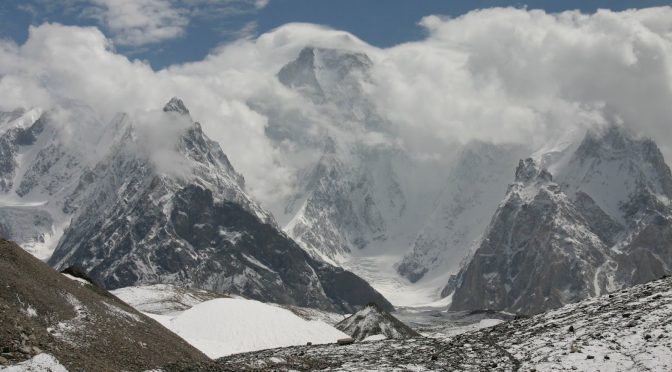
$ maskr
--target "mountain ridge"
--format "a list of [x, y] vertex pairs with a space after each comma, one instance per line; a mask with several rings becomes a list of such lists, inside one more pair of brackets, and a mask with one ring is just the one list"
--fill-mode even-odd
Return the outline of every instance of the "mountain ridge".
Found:
[[451, 310], [488, 309], [527, 313], [535, 313], [613, 290], [644, 282], [669, 272], [672, 262], [670, 255], [672, 248], [665, 238], [672, 227], [672, 211], [666, 195], [671, 173], [652, 140], [638, 139], [617, 126], [612, 126], [599, 133], [588, 132], [567, 162], [556, 168], [557, 178], [533, 159], [521, 160], [515, 173], [517, 181], [509, 186], [506, 197], [493, 217], [482, 242], [470, 261], [443, 292], [445, 296], [454, 290]]

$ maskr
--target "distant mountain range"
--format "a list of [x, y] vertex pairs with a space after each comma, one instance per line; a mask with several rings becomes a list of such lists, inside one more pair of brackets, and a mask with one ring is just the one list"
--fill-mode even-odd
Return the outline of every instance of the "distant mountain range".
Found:
[[[272, 216], [246, 194], [243, 177], [236, 172], [219, 146], [205, 135], [199, 124], [192, 121], [189, 112], [181, 100], [175, 98], [153, 114], [167, 133], [175, 134], [154, 148], [151, 136], [160, 134], [146, 132], [145, 123], [137, 122], [122, 113], [106, 126], [96, 147], [103, 141], [107, 150], [97, 159], [84, 151], [88, 144], [75, 141], [70, 145], [48, 113], [5, 116], [3, 140], [8, 170], [4, 182], [7, 199], [13, 198], [15, 202], [0, 209], [6, 218], [2, 226], [3, 236], [19, 241], [43, 256], [56, 268], [78, 267], [107, 288], [117, 288], [136, 284], [171, 283], [223, 293], [234, 293], [266, 301], [347, 312], [374, 301], [391, 310], [391, 305], [366, 282], [354, 274], [311, 257], [278, 228]], [[62, 236], [56, 227], [63, 225]], [[50, 257], [50, 244], [55, 247]]]
[[394, 123], [378, 110], [370, 90], [375, 62], [365, 54], [343, 50], [306, 47], [277, 73], [279, 83], [305, 100], [306, 112], [286, 109], [272, 100], [248, 102], [249, 106], [269, 118], [264, 134], [285, 158], [311, 153], [297, 172], [294, 193], [268, 206], [259, 204], [246, 191], [245, 182], [218, 144], [209, 138], [181, 100], [175, 98], [145, 116], [131, 117], [123, 109], [110, 123], [102, 123], [91, 109], [72, 101], [51, 109], [17, 110], [0, 114], [0, 235], [14, 241], [58, 269], [77, 265], [109, 289], [140, 284], [167, 283], [225, 293], [234, 293], [261, 300], [350, 313], [372, 301], [389, 310], [385, 280], [400, 283], [399, 291], [430, 291], [434, 300], [451, 295], [452, 310], [498, 310], [530, 314], [649, 280], [670, 271], [672, 260], [672, 176], [656, 144], [614, 124], [567, 136], [537, 149], [528, 144], [466, 143], [447, 150], [444, 157], [425, 159], [404, 145]]

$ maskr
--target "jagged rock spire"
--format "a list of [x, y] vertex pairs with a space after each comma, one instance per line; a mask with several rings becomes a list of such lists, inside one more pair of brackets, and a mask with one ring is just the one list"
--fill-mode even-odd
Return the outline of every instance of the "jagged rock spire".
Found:
[[189, 115], [189, 111], [184, 104], [182, 100], [176, 97], [174, 97], [170, 99], [170, 100], [163, 108], [164, 113], [165, 112], [176, 112], [183, 115]]
[[545, 169], [539, 167], [535, 161], [531, 158], [526, 158], [528, 159], [520, 160], [519, 164], [515, 172], [515, 178], [516, 182], [527, 183], [536, 179], [544, 181], [552, 181], [552, 175]]

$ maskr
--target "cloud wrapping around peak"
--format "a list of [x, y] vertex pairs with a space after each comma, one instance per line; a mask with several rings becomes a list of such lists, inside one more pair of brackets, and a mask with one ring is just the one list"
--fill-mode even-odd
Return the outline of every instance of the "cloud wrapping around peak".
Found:
[[[419, 22], [429, 31], [426, 39], [385, 49], [373, 47], [346, 32], [310, 24], [289, 24], [255, 38], [246, 37], [213, 50], [204, 60], [156, 71], [144, 62], [131, 60], [115, 52], [110, 41], [99, 29], [46, 24], [32, 28], [24, 45], [0, 41], [0, 109], [59, 106], [69, 99], [83, 102], [100, 115], [102, 123], [110, 120], [119, 111], [139, 113], [160, 109], [173, 95], [182, 98], [196, 121], [201, 122], [206, 133], [220, 144], [237, 170], [244, 175], [251, 193], [267, 204], [292, 194], [298, 170], [310, 163], [302, 152], [307, 143], [277, 143], [267, 137], [268, 126], [277, 124], [256, 107], [262, 105], [284, 118], [285, 125], [294, 125], [292, 130], [309, 136], [331, 130], [340, 124], [304, 96], [283, 86], [275, 76], [283, 66], [297, 57], [304, 46], [340, 49], [366, 53], [373, 62], [370, 80], [364, 87], [368, 98], [388, 121], [384, 134], [419, 158], [439, 158], [461, 143], [482, 141], [540, 146], [570, 131], [603, 125], [615, 116], [636, 132], [653, 137], [663, 149], [668, 162], [672, 157], [672, 131], [670, 127], [672, 92], [672, 7], [617, 12], [603, 11], [588, 15], [577, 12], [550, 14], [536, 10], [500, 8], [475, 11], [454, 19], [430, 16]], [[384, 139], [377, 133], [369, 133], [376, 144]]]

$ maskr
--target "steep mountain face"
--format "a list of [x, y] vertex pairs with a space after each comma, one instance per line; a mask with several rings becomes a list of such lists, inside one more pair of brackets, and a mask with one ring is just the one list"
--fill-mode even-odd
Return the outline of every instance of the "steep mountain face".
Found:
[[[297, 58], [282, 68], [277, 75], [280, 82], [299, 93], [312, 103], [319, 114], [331, 122], [329, 129], [316, 131], [306, 138], [305, 128], [295, 128], [292, 123], [272, 113], [266, 135], [279, 143], [289, 141], [301, 148], [311, 150], [321, 154], [315, 162], [307, 165], [301, 173], [297, 193], [286, 201], [283, 214], [289, 217], [285, 230], [311, 253], [334, 262], [343, 262], [353, 250], [363, 249], [373, 242], [387, 240], [391, 224], [404, 212], [407, 201], [400, 183], [396, 162], [403, 157], [402, 153], [387, 144], [385, 121], [376, 113], [375, 108], [364, 92], [372, 62], [366, 55], [347, 51], [309, 47], [302, 50]], [[367, 143], [365, 138], [375, 135], [381, 139], [379, 143]]]
[[460, 282], [453, 296], [452, 308], [458, 310], [489, 309], [528, 313], [544, 308], [557, 307], [564, 303], [572, 302], [595, 294], [594, 279], [597, 268], [606, 262], [608, 248], [590, 229], [585, 219], [569, 199], [552, 180], [552, 176], [544, 169], [540, 169], [531, 158], [521, 162], [516, 171], [516, 182], [510, 186], [506, 198], [495, 214], [482, 242], [471, 261], [459, 275]]
[[[0, 340], [3, 349], [0, 365], [24, 361], [34, 355], [52, 355], [69, 370], [95, 370], [99, 371], [142, 370], [157, 368], [165, 364], [179, 362], [198, 363], [208, 361], [207, 357], [155, 321], [135, 310], [106, 291], [78, 278], [58, 273], [10, 241], [0, 240], [0, 305], [0, 322], [2, 329]], [[52, 370], [43, 367], [23, 370]]]
[[349, 317], [338, 323], [335, 327], [340, 330], [349, 335], [356, 341], [362, 341], [386, 339], [402, 339], [416, 337], [421, 337], [418, 333], [375, 304], [369, 304], [364, 308]]
[[432, 211], [445, 181], [445, 161], [414, 156], [400, 141], [395, 125], [381, 115], [369, 94], [369, 85], [373, 83], [373, 62], [367, 55], [351, 51], [308, 47], [302, 50], [297, 58], [279, 70], [278, 78], [281, 83], [305, 99], [306, 103], [301, 110], [287, 110], [262, 103], [257, 106], [269, 119], [266, 134], [288, 158], [312, 159], [299, 165], [295, 192], [274, 209], [286, 232], [313, 256], [350, 269], [366, 278], [387, 294], [391, 289], [410, 284], [397, 273], [393, 266], [409, 249]]
[[294, 217], [286, 227], [287, 232], [304, 246], [308, 251], [326, 259], [341, 262], [355, 249], [363, 249], [373, 242], [388, 240], [390, 225], [398, 220], [406, 207], [406, 200], [391, 163], [394, 155], [383, 149], [367, 149], [359, 148], [357, 156], [332, 153], [325, 153], [310, 173], [303, 189], [304, 195], [299, 195], [296, 199], [305, 199]]
[[[193, 123], [182, 101], [174, 99], [166, 105], [158, 120], [164, 122], [166, 131], [175, 133], [173, 145], [159, 149], [160, 159], [152, 157], [158, 150], [146, 151], [147, 137], [141, 123], [127, 122], [119, 139], [105, 159], [83, 178], [67, 204], [79, 210], [48, 262], [56, 267], [79, 266], [108, 288], [118, 288], [137, 284], [170, 283], [222, 293], [236, 293], [260, 300], [340, 311], [349, 311], [370, 301], [375, 301], [388, 308], [390, 304], [359, 277], [312, 258], [287, 236], [279, 231], [272, 217], [244, 193], [243, 179], [233, 168], [217, 143], [207, 138], [198, 123]], [[165, 159], [171, 161], [166, 168]]]
[[404, 296], [411, 301], [432, 301], [449, 275], [457, 273], [460, 263], [477, 243], [511, 179], [508, 169], [514, 166], [519, 158], [530, 151], [518, 146], [496, 145], [477, 143], [452, 149], [453, 153], [424, 157], [405, 147], [395, 125], [380, 114], [369, 94], [374, 65], [370, 58], [358, 52], [308, 47], [302, 50], [296, 58], [278, 72], [278, 81], [306, 100], [301, 110], [284, 110], [264, 101], [253, 106], [270, 118], [265, 134], [287, 158], [311, 158], [307, 154], [317, 154], [312, 161], [305, 161], [297, 175], [296, 192], [285, 200], [280, 207], [273, 207], [286, 232], [314, 256], [351, 269], [369, 280], [386, 293], [404, 289], [414, 293], [419, 285], [423, 294]]
[[370, 82], [369, 71], [373, 64], [370, 58], [365, 54], [345, 50], [310, 47], [302, 49], [297, 59], [284, 66], [278, 73], [278, 78], [281, 83], [299, 92], [310, 100], [324, 109], [331, 110], [331, 114], [345, 120], [338, 124], [343, 128], [361, 130], [359, 126], [363, 124], [370, 129], [380, 128], [384, 123], [383, 119], [377, 114], [373, 105], [364, 93], [364, 85]]
[[[96, 120], [87, 108], [71, 104], [67, 111], [72, 115], [67, 117], [57, 110], [46, 112], [37, 109], [28, 111], [19, 110], [9, 113], [0, 114], [0, 167], [2, 171], [0, 178], [0, 236], [16, 241], [30, 252], [42, 259], [48, 258], [52, 251], [70, 217], [70, 211], [66, 211], [64, 201], [77, 185], [77, 181], [89, 168], [96, 155], [83, 147], [84, 143], [91, 148], [103, 149], [105, 145], [96, 135], [84, 142], [76, 138], [80, 128], [86, 126], [84, 133], [101, 133], [102, 124]], [[75, 120], [73, 133], [65, 132], [59, 124], [62, 120]]]
[[668, 238], [672, 224], [672, 209], [670, 205], [670, 171], [652, 140], [635, 138], [620, 127], [612, 126], [600, 133], [590, 132], [580, 144], [547, 165], [557, 178], [531, 158], [520, 162], [516, 172], [516, 182], [510, 186], [505, 199], [500, 205], [471, 261], [462, 269], [453, 282], [455, 286], [444, 289], [444, 296], [453, 292], [452, 310], [492, 309], [524, 313], [534, 313], [613, 290], [648, 281], [669, 271], [672, 264], [672, 244]]
[[477, 243], [503, 196], [502, 186], [510, 183], [512, 177], [509, 171], [510, 167], [516, 163], [525, 150], [522, 146], [500, 145], [476, 142], [468, 144], [448, 174], [444, 189], [436, 202], [436, 207], [427, 218], [410, 250], [403, 258], [397, 267], [399, 273], [415, 283], [429, 273], [456, 274], [461, 261]]

